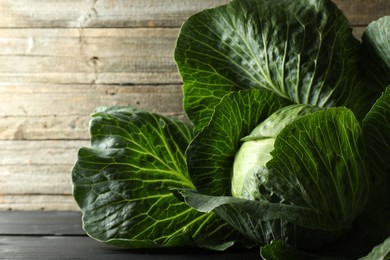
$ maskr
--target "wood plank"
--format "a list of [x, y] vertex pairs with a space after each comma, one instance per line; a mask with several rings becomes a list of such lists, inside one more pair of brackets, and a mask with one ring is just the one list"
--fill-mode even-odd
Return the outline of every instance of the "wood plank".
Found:
[[70, 209], [75, 210], [75, 203], [71, 197], [72, 191], [71, 172], [74, 164], [77, 158], [77, 152], [80, 147], [89, 147], [89, 141], [65, 141], [57, 140], [55, 141], [0, 141], [1, 148], [0, 155], [0, 210], [5, 210], [10, 208], [20, 210], [24, 208], [34, 210], [41, 209], [62, 210]]
[[[38, 195], [71, 195], [72, 191], [71, 172], [74, 164], [62, 165], [58, 165], [55, 163], [42, 165], [27, 164], [13, 165], [0, 165], [0, 194], [15, 195], [27, 195], [31, 196]], [[70, 156], [76, 156], [76, 154], [72, 154], [69, 152]], [[17, 158], [17, 155], [13, 156]]]
[[377, 19], [390, 14], [390, 0], [333, 0], [337, 5], [346, 15], [352, 25], [357, 26], [365, 26], [371, 22]]
[[[37, 61], [26, 58], [13, 58], [8, 60], [0, 58], [0, 65], [3, 61], [7, 67], [11, 67], [15, 68], [19, 67], [15, 64], [23, 64], [26, 66], [13, 72], [0, 72], [0, 78], [2, 82], [11, 82], [15, 83], [19, 82], [44, 83], [77, 84], [123, 84], [178, 84], [181, 80], [177, 72], [170, 71], [164, 72], [135, 72], [131, 71], [115, 72], [101, 72], [97, 73], [81, 72], [75, 72], [65, 71], [67, 72], [52, 71], [58, 69], [55, 64], [60, 61], [59, 67], [66, 68], [68, 65], [76, 70], [73, 65], [69, 65], [70, 64], [78, 60], [67, 59], [65, 64], [61, 64], [61, 59], [53, 58], [47, 59], [43, 58], [38, 62], [42, 68], [42, 70], [34, 69]], [[121, 63], [120, 59], [115, 59], [115, 63]], [[50, 71], [45, 71], [46, 68]]]
[[[189, 16], [203, 9], [217, 6], [229, 2], [229, 0], [166, 0], [162, 1], [156, 0], [134, 0], [130, 1], [122, 0], [106, 0], [90, 1], [76, 0], [72, 1], [54, 0], [35, 0], [33, 5], [30, 0], [20, 0], [16, 1], [8, 0], [2, 0], [0, 6], [0, 27], [5, 28], [72, 28], [87, 27], [104, 28], [113, 27], [117, 28], [132, 27], [179, 27], [185, 20]], [[371, 21], [390, 13], [390, 2], [387, 0], [335, 0], [334, 2], [343, 10], [353, 25], [366, 25]]]
[[15, 235], [22, 236], [33, 235], [37, 236], [50, 235], [60, 236], [63, 235], [85, 235], [85, 231], [83, 231], [81, 223], [81, 213], [74, 211], [66, 211], [62, 212], [54, 211], [29, 211], [25, 212], [15, 211], [0, 212], [0, 236], [6, 236]]
[[[89, 132], [89, 122], [91, 118], [89, 115], [92, 111], [81, 111], [80, 110], [80, 115], [46, 115], [38, 116], [40, 115], [10, 116], [0, 116], [0, 140], [53, 140], [60, 139], [64, 140], [87, 139], [90, 137]], [[40, 106], [46, 106], [49, 110], [53, 108], [43, 102]], [[25, 111], [29, 113], [33, 111]], [[72, 113], [76, 113], [76, 111], [72, 111]], [[85, 116], [81, 114], [83, 112], [84, 112]]]
[[[170, 51], [174, 48], [175, 42], [179, 32], [178, 28], [134, 28], [130, 29], [112, 28], [104, 29], [104, 28], [55, 29], [51, 28], [43, 29], [38, 28], [28, 29], [13, 29], [0, 29], [0, 55], [33, 56], [49, 56], [72, 57], [83, 55], [91, 58], [94, 57], [105, 58], [115, 56], [123, 58], [130, 53], [137, 54], [139, 58], [147, 54], [154, 55], [158, 55], [163, 57], [167, 55], [171, 56]], [[162, 54], [158, 53], [164, 51]]]
[[179, 27], [188, 16], [205, 8], [212, 7], [229, 2], [229, 0], [166, 0], [162, 1], [158, 0], [133, 0], [129, 1], [125, 0], [74, 0], [70, 1], [56, 0], [34, 0], [33, 5], [30, 0], [2, 0], [0, 6], [0, 27], [26, 27], [30, 28], [57, 27], [156, 27]]
[[44, 236], [40, 237], [22, 236], [8, 236], [4, 237], [0, 237], [0, 259], [8, 259], [6, 260], [19, 259], [37, 260], [46, 259], [85, 259], [104, 260], [108, 259], [113, 260], [127, 259], [148, 260], [196, 260], [200, 259], [205, 260], [225, 260], [248, 259], [258, 259], [259, 255], [258, 248], [252, 250], [239, 248], [231, 249], [224, 252], [209, 251], [200, 249], [192, 248], [156, 249], [131, 250], [114, 247], [100, 243], [88, 237], [56, 236]]
[[0, 194], [0, 211], [40, 211], [38, 210], [47, 211], [78, 211], [79, 209], [74, 199], [71, 195], [49, 194], [20, 194], [14, 195], [4, 194]]
[[129, 106], [154, 112], [158, 112], [168, 114], [173, 114], [182, 112], [182, 91], [180, 85], [146, 85], [124, 86], [102, 85], [70, 85], [32, 84], [0, 84], [0, 99], [7, 102], [0, 102], [0, 117], [19, 116], [70, 116], [68, 115], [85, 116], [89, 115], [94, 111], [96, 107], [105, 106]]
[[177, 28], [153, 28], [149, 29], [0, 29], [0, 76], [1, 82], [29, 82], [97, 84], [162, 84], [173, 83], [177, 84], [181, 82], [173, 56], [176, 38], [179, 32]]
[[0, 141], [0, 145], [3, 149], [0, 149], [0, 165], [4, 166], [5, 165], [11, 166], [12, 165], [22, 165], [26, 166], [31, 165], [72, 165], [76, 159], [77, 151], [81, 146], [89, 146], [89, 141], [67, 141], [59, 140], [45, 141], [22, 141], [16, 140], [14, 141]]

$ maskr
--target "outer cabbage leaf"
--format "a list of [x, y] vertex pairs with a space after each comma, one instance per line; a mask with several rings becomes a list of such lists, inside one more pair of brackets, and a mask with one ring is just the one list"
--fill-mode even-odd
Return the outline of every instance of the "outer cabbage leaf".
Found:
[[220, 103], [215, 109], [212, 119], [208, 125], [194, 138], [189, 147], [187, 153], [187, 158], [189, 173], [196, 188], [199, 192], [211, 195], [230, 195], [231, 187], [231, 180], [233, 163], [235, 155], [241, 143], [240, 139], [250, 133], [255, 126], [281, 107], [290, 104], [287, 100], [281, 98], [276, 95], [264, 90], [257, 89], [229, 93], [223, 98]]
[[373, 176], [374, 182], [374, 187], [372, 195], [364, 214], [362, 216], [361, 225], [372, 225], [371, 230], [372, 241], [381, 241], [390, 235], [390, 201], [388, 196], [390, 184], [390, 164], [389, 160], [390, 156], [390, 85], [374, 105], [363, 121], [363, 135], [367, 159], [366, 163]]
[[179, 35], [175, 52], [175, 58], [184, 83], [184, 108], [189, 118], [195, 125], [195, 132], [200, 131], [211, 118], [214, 108], [225, 94], [244, 89], [259, 88], [268, 90], [294, 102], [321, 106], [348, 105], [359, 110], [365, 107], [358, 71], [359, 49], [359, 42], [353, 37], [351, 29], [346, 18], [338, 8], [329, 0], [303, 0], [299, 1], [283, 0], [234, 0], [228, 4], [212, 9], [205, 10], [189, 18], [184, 24]]
[[[319, 244], [313, 237], [319, 240], [322, 240], [314, 235], [323, 235], [326, 233], [319, 231], [313, 231], [320, 228], [329, 232], [328, 237], [331, 234], [340, 235], [339, 229], [344, 229], [343, 223], [333, 219], [312, 209], [299, 206], [279, 203], [273, 203], [266, 201], [259, 201], [249, 200], [227, 196], [213, 196], [200, 194], [190, 189], [178, 189], [178, 193], [183, 197], [185, 202], [192, 207], [202, 212], [215, 212], [242, 233], [246, 235], [250, 240], [262, 245], [269, 243], [274, 240], [279, 239], [283, 239], [285, 243], [288, 239], [290, 247], [294, 243], [299, 241], [294, 241], [296, 237], [302, 240], [306, 237], [305, 246]], [[314, 230], [308, 232], [298, 226]], [[308, 237], [304, 236], [311, 235]]]
[[385, 16], [376, 21], [370, 23], [364, 32], [362, 38], [362, 46], [364, 62], [362, 63], [365, 65], [364, 69], [367, 75], [368, 83], [375, 91], [373, 98], [376, 99], [379, 97], [386, 87], [390, 85], [390, 16]]
[[345, 258], [339, 259], [341, 258], [329, 258], [321, 257], [316, 255], [310, 254], [291, 248], [285, 247], [282, 242], [283, 241], [277, 240], [263, 247], [261, 247], [260, 253], [263, 259], [266, 260], [279, 260], [283, 259], [296, 260], [345, 260]]
[[90, 236], [102, 242], [132, 248], [191, 246], [205, 247], [222, 250], [232, 245], [238, 236], [227, 224], [214, 214], [206, 214], [196, 211], [177, 199], [169, 190], [169, 186], [193, 188], [194, 187], [188, 175], [185, 155], [185, 151], [193, 135], [192, 127], [180, 121], [150, 113], [137, 111], [127, 108], [108, 108], [94, 114], [90, 129], [92, 137], [92, 148], [80, 148], [77, 161], [72, 172], [74, 188], [74, 196], [83, 214], [83, 227]]
[[[356, 259], [366, 254], [378, 243], [378, 238], [374, 233], [379, 231], [384, 226], [380, 223], [374, 227], [372, 223], [366, 222], [362, 224], [359, 228], [354, 228], [347, 232], [334, 232], [334, 222], [326, 220], [326, 217], [306, 208], [291, 205], [254, 201], [247, 200], [226, 196], [211, 196], [199, 194], [192, 190], [184, 189], [179, 189], [179, 193], [184, 197], [186, 203], [202, 212], [209, 212], [213, 210], [225, 219], [232, 225], [246, 233], [253, 240], [260, 241], [261, 246], [261, 254], [264, 259], [282, 259], [333, 260]], [[301, 229], [302, 226], [314, 228], [322, 221], [329, 224], [328, 228], [322, 225], [327, 231], [322, 232], [318, 230], [310, 229]], [[292, 222], [300, 224], [300, 226], [289, 224], [285, 221], [276, 220], [281, 217]], [[297, 237], [299, 237], [300, 243], [293, 245], [290, 243]], [[286, 239], [289, 243], [286, 247]], [[380, 258], [370, 258], [375, 260]], [[387, 247], [383, 246], [383, 250]]]
[[[359, 252], [358, 254], [359, 249], [356, 244], [351, 248], [355, 254], [345, 255], [342, 254], [342, 249], [335, 255], [328, 255], [325, 253], [331, 253], [329, 248], [325, 248], [323, 254], [320, 252], [314, 252], [310, 253], [303, 251], [298, 250], [293, 248], [284, 246], [281, 240], [273, 241], [272, 243], [260, 248], [260, 254], [264, 260], [279, 260], [283, 259], [294, 260], [338, 260], [357, 259], [359, 256]], [[376, 257], [375, 260], [379, 260]]]
[[[378, 232], [380, 233], [383, 228], [383, 223], [379, 223], [374, 227], [370, 222], [364, 222], [361, 226], [350, 231], [340, 238], [335, 240], [312, 252], [302, 251], [295, 248], [287, 247], [280, 240], [271, 242], [271, 243], [261, 248], [261, 254], [264, 259], [286, 259], [335, 260], [358, 259], [362, 257], [361, 259], [368, 260], [390, 259], [390, 238], [382, 238], [378, 241], [378, 236], [374, 233]], [[316, 239], [313, 236], [312, 239]], [[364, 257], [362, 256], [368, 255], [368, 256]]]
[[390, 85], [386, 90], [374, 105], [370, 111], [366, 116], [363, 122], [363, 132], [366, 146], [368, 151], [367, 154], [369, 162], [373, 168], [373, 172], [379, 173], [385, 175], [390, 175], [390, 160], [389, 162], [390, 154]]
[[389, 260], [390, 258], [390, 237], [388, 237], [383, 243], [377, 246], [373, 249], [371, 253], [360, 259], [363, 260]]
[[286, 126], [276, 138], [274, 151], [270, 153], [274, 158], [267, 163], [268, 172], [259, 174], [264, 180], [259, 192], [268, 193], [273, 193], [279, 196], [284, 203], [292, 204], [310, 208], [341, 222], [346, 226], [351, 225], [353, 221], [364, 209], [372, 191], [372, 179], [366, 168], [364, 158], [361, 127], [354, 114], [348, 109], [340, 107], [316, 112], [305, 116]]

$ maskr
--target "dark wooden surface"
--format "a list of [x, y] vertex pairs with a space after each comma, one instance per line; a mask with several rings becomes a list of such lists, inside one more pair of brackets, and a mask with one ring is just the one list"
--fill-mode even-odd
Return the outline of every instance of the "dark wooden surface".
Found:
[[246, 260], [256, 259], [260, 259], [257, 250], [251, 251], [239, 249], [234, 249], [223, 252], [215, 252], [197, 249], [137, 250], [124, 249], [110, 246], [96, 241], [86, 236], [81, 226], [81, 215], [77, 212], [14, 212], [10, 211], [8, 212], [0, 212], [0, 259], [27, 259], [31, 260], [38, 259], [99, 259], [109, 260], [113, 259], [148, 260], [232, 260], [243, 258]]

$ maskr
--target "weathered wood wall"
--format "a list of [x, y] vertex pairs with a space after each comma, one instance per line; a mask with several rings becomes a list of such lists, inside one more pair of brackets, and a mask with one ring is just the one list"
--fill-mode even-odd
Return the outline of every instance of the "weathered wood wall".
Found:
[[[181, 82], [173, 58], [173, 52], [180, 25], [190, 15], [202, 9], [229, 2], [226, 0], [33, 0], [0, 0], [0, 186], [0, 210], [78, 210], [71, 196], [71, 179], [70, 174], [79, 146], [88, 146], [88, 128], [89, 116], [97, 106], [127, 105], [171, 115], [182, 116]], [[359, 38], [367, 23], [382, 16], [390, 14], [390, 0], [336, 0], [339, 7], [344, 10], [354, 28], [355, 35]]]

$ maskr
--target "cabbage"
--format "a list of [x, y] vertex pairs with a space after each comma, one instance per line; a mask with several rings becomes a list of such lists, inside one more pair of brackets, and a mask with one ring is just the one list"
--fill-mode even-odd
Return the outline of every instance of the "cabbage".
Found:
[[90, 122], [91, 147], [80, 149], [72, 172], [73, 194], [83, 214], [83, 227], [92, 238], [106, 243], [130, 248], [195, 247], [224, 250], [237, 243], [250, 247], [259, 246], [263, 259], [355, 259], [368, 255], [364, 258], [389, 257], [390, 215], [390, 201], [388, 197], [390, 176], [390, 16], [384, 17], [371, 23], [364, 32], [361, 43], [354, 38], [347, 20], [341, 11], [330, 0], [233, 0], [227, 4], [192, 15], [182, 26], [174, 54], [183, 82], [184, 108], [189, 121], [183, 121], [153, 113], [125, 107], [98, 108]]

